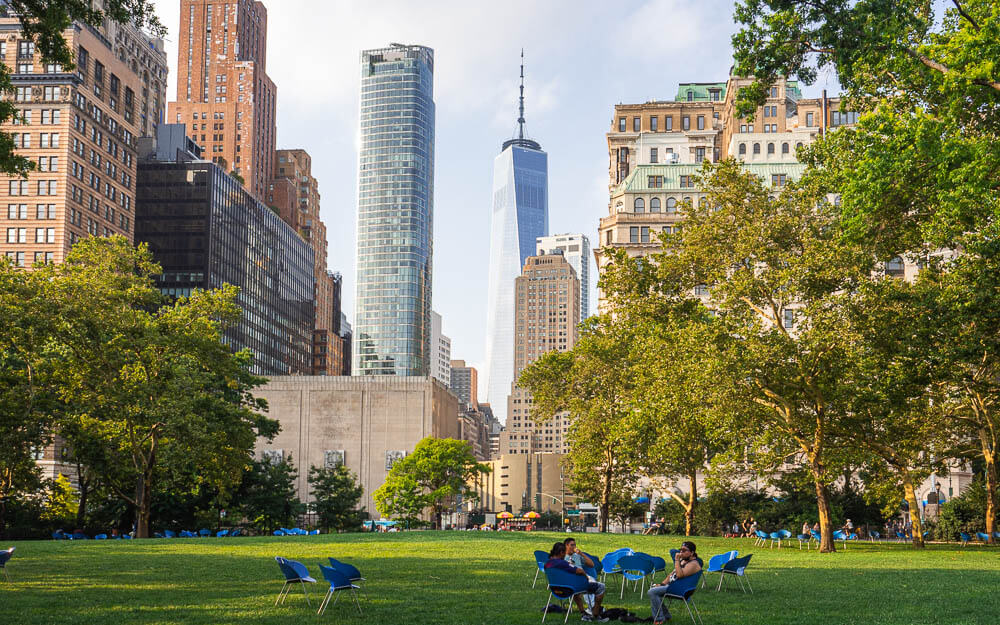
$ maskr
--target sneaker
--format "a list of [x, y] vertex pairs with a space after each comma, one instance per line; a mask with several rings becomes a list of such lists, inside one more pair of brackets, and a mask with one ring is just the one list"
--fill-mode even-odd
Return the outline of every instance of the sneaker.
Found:
[[586, 622], [590, 622], [594, 621], [594, 617], [590, 614], [586, 612], [582, 615], [581, 620]]

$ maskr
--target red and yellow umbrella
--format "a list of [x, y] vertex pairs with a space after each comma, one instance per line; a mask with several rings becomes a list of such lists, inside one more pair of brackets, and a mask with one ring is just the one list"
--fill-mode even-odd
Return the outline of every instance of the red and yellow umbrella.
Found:
[[540, 514], [534, 511], [530, 511], [522, 515], [525, 517], [523, 518], [535, 519], [540, 518]]
[[504, 519], [509, 519], [515, 517], [512, 513], [504, 511], [497, 515], [497, 518]]

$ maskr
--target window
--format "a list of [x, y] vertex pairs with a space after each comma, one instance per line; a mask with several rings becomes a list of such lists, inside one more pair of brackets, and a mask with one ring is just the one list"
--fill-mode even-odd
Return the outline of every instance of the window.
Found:
[[786, 142], [782, 142], [781, 152], [783, 155], [788, 154], [789, 154], [790, 150], [789, 149], [789, 144]]
[[767, 154], [771, 155], [776, 153], [775, 152], [775, 144], [773, 143], [768, 143], [767, 146]]
[[693, 90], [689, 89], [688, 89], [686, 93], [686, 100], [690, 102], [694, 100], [694, 94]]
[[6, 253], [7, 258], [12, 260], [15, 266], [20, 267], [24, 267], [24, 262], [25, 254], [23, 251], [15, 252], [10, 252], [10, 251]]
[[656, 116], [651, 116], [649, 121], [650, 125], [650, 131], [655, 132], [659, 131], [658, 130], [658, 117]]
[[802, 148], [803, 147], [803, 143], [801, 142], [797, 142], [796, 145], [796, 150], [798, 150]]
[[633, 132], [640, 132], [641, 128], [641, 118], [639, 117], [634, 117], [633, 120]]
[[702, 115], [698, 115], [696, 119], [697, 127], [698, 130], [704, 130], [705, 126], [705, 117]]
[[650, 243], [649, 230], [649, 226], [641, 226], [640, 229], [640, 243]]
[[680, 188], [693, 188], [694, 186], [693, 180], [693, 176], [689, 175], [681, 175], [680, 178]]
[[793, 310], [785, 309], [783, 311], [783, 324], [784, 328], [789, 329], [793, 328], [794, 324], [795, 314]]
[[674, 130], [673, 129], [673, 117], [671, 116], [666, 116], [665, 119], [665, 130], [670, 131]]
[[606, 231], [606, 238], [605, 236], [606, 241], [606, 245], [611, 245], [612, 243], [612, 237], [613, 233], [611, 230], [607, 230], [609, 231]]
[[45, 263], [49, 263], [53, 262], [54, 255], [53, 252], [34, 252], [34, 263], [32, 264], [39, 265]]
[[773, 85], [770, 89], [770, 97], [774, 97], [774, 98], [778, 97], [778, 91], [779, 91], [778, 87], [774, 86]]
[[630, 243], [639, 243], [639, 227], [630, 227]]
[[759, 143], [754, 143], [753, 146], [753, 155], [757, 155], [761, 153], [761, 148]]
[[741, 126], [740, 124], [740, 133], [746, 133], [747, 131], [747, 126], [746, 124], [742, 124]]
[[27, 219], [27, 204], [8, 204], [8, 219], [12, 220], [21, 219]]
[[705, 159], [705, 147], [695, 147], [695, 163], [702, 163]]
[[659, 197], [655, 197], [650, 199], [650, 213], [659, 213], [661, 210], [661, 201]]
[[30, 41], [18, 41], [18, 58], [28, 58], [33, 57], [35, 50], [35, 46], [34, 42]]
[[676, 213], [677, 202], [676, 198], [671, 197], [666, 200], [666, 214], [672, 214]]
[[885, 262], [885, 274], [892, 277], [900, 278], [904, 276], [904, 266], [902, 258], [897, 256]]
[[619, 132], [625, 132], [626, 130], [626, 119], [625, 117], [621, 117], [620, 119], [619, 117]]
[[663, 184], [663, 175], [655, 175], [653, 176], [648, 176], [648, 188], [662, 188]]
[[812, 112], [807, 112], [806, 115], [806, 126], [809, 127], [813, 127], [814, 125], [814, 113]]
[[650, 163], [658, 163], [658, 148], [652, 147], [650, 150]]
[[772, 187], [780, 187], [785, 186], [787, 180], [787, 174], [772, 174]]
[[22, 102], [30, 102], [31, 100], [32, 91], [31, 87], [15, 87], [15, 101]]
[[858, 119], [858, 113], [854, 112], [848, 112], [832, 111], [831, 126], [847, 125], [856, 124]]
[[740, 143], [738, 149], [738, 154], [741, 155], [745, 155], [746, 153], [746, 144], [742, 143]]
[[710, 96], [710, 100], [715, 101], [720, 101], [720, 97], [721, 93], [720, 90], [716, 89], [710, 89], [709, 92]]
[[15, 196], [20, 195], [29, 195], [29, 181], [25, 180], [13, 180], [9, 182], [9, 195]]
[[634, 213], [641, 213], [645, 212], [645, 206], [644, 199], [640, 197], [634, 200]]
[[7, 243], [27, 243], [27, 228], [7, 228]]
[[686, 131], [690, 130], [690, 117], [688, 116], [682, 116], [682, 130]]

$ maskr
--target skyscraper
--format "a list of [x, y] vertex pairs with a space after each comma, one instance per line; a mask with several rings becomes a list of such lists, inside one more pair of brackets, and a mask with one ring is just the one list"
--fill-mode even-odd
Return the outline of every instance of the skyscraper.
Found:
[[244, 179], [244, 186], [259, 199], [264, 199], [273, 170], [275, 142], [276, 87], [266, 73], [267, 10], [262, 2], [254, 0], [181, 0], [178, 58], [178, 77], [176, 101], [169, 104], [168, 121], [186, 124], [192, 139], [201, 146], [203, 154], [228, 172], [233, 170]]
[[486, 358], [487, 401], [501, 413], [495, 416], [505, 420], [506, 398], [513, 382], [514, 360], [514, 284], [527, 258], [535, 254], [536, 238], [548, 235], [547, 174], [547, 155], [536, 141], [525, 137], [523, 52], [522, 55], [521, 78], [517, 137], [504, 141], [501, 152], [494, 161], [493, 195], [491, 230]]
[[576, 272], [580, 282], [580, 323], [589, 316], [589, 303], [591, 252], [588, 236], [581, 234], [571, 234], [567, 233], [541, 237], [536, 240], [536, 255], [559, 254], [564, 256]]
[[393, 44], [386, 48], [361, 52], [360, 153], [359, 157], [356, 314], [354, 323], [353, 374], [423, 376], [431, 375], [431, 303], [435, 106], [433, 99], [433, 50], [424, 46]]

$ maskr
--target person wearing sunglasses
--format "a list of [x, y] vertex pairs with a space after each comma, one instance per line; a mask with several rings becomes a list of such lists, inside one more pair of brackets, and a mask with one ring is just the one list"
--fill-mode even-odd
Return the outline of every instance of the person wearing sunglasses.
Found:
[[654, 624], [658, 625], [663, 623], [671, 618], [669, 611], [663, 604], [664, 596], [668, 591], [670, 583], [697, 573], [702, 570], [696, 551], [696, 545], [690, 541], [684, 541], [676, 554], [674, 560], [674, 568], [663, 582], [652, 585], [647, 594], [651, 603], [651, 611]]

